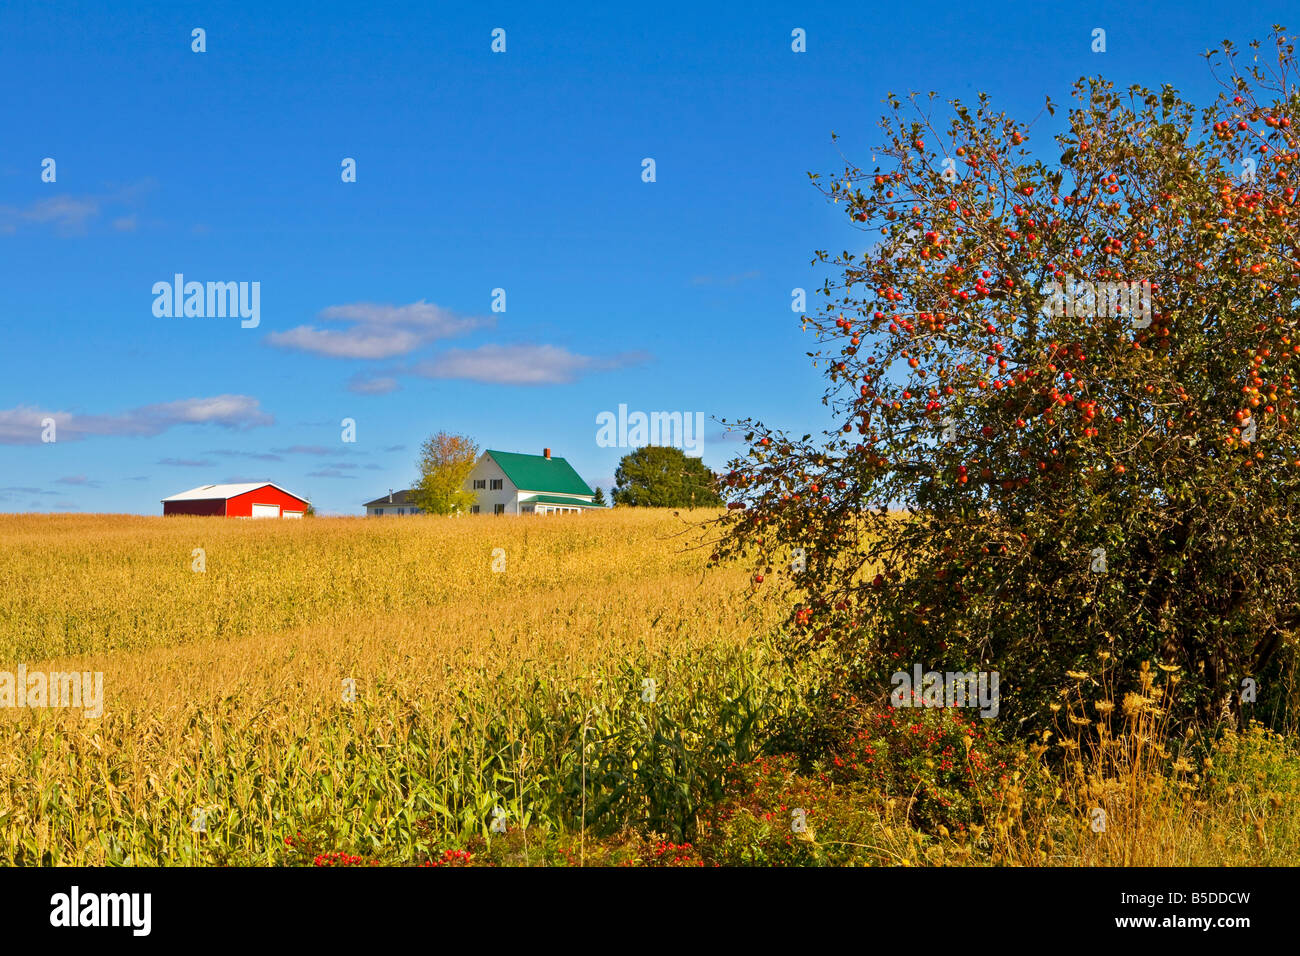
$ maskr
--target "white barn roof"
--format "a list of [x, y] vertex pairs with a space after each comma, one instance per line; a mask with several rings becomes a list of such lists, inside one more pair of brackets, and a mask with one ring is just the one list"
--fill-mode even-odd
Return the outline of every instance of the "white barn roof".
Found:
[[271, 482], [247, 482], [230, 484], [212, 484], [199, 487], [162, 499], [163, 502], [200, 500], [229, 499], [267, 486], [274, 487], [285, 494], [300, 500], [307, 500]]

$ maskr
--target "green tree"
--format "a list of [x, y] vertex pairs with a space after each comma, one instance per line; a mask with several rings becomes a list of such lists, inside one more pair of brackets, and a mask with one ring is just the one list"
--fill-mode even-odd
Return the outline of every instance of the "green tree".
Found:
[[715, 487], [715, 477], [700, 459], [686, 456], [682, 450], [674, 447], [647, 445], [625, 455], [618, 466], [613, 499], [616, 505], [660, 507], [704, 507], [719, 506], [723, 503]]
[[421, 446], [418, 466], [420, 477], [413, 496], [417, 505], [422, 511], [435, 514], [450, 514], [468, 509], [476, 499], [474, 492], [464, 487], [478, 457], [478, 447], [469, 437], [440, 431], [426, 440]]
[[[1297, 178], [1300, 114], [1293, 43], [1277, 34], [1273, 56], [1258, 51], [1239, 69], [1231, 43], [1207, 55], [1221, 93], [1202, 109], [1170, 89], [1117, 91], [1101, 78], [1082, 80], [1050, 166], [1030, 152], [1031, 128], [993, 110], [982, 94], [975, 109], [954, 102], [948, 123], [920, 96], [907, 104], [891, 96], [874, 170], [851, 166], [819, 188], [878, 242], [861, 255], [816, 253], [840, 273], [826, 281], [823, 314], [807, 317], [835, 426], [815, 440], [744, 422], [750, 447], [725, 478], [730, 510], [719, 555], [756, 558], [755, 576], [788, 573], [799, 597], [789, 620], [796, 646], [832, 641], [867, 692], [880, 692], [899, 664], [1000, 671], [1003, 718], [1050, 726], [1059, 694], [1087, 673], [1092, 694], [1145, 693], [1147, 662], [1180, 671], [1183, 704], [1196, 703], [1203, 721], [1243, 717], [1243, 681], [1260, 688], [1260, 708], [1295, 704], [1287, 678], [1300, 637], [1300, 448], [1295, 390], [1300, 368]], [[1127, 683], [1110, 688], [1095, 679], [1104, 659]]]
[[607, 504], [605, 496], [601, 487], [597, 486], [593, 498], [593, 503], [604, 508]]

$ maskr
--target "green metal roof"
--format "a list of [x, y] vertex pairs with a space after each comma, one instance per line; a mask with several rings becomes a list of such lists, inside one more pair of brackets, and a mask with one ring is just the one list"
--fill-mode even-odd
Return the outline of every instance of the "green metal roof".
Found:
[[605, 507], [584, 500], [553, 495], [540, 494], [530, 497], [520, 499], [520, 505], [535, 503], [551, 504], [600, 509]]
[[488, 450], [484, 453], [489, 455], [501, 468], [512, 483], [521, 491], [528, 491], [591, 496], [595, 493], [564, 458], [553, 457], [549, 459], [543, 456]]

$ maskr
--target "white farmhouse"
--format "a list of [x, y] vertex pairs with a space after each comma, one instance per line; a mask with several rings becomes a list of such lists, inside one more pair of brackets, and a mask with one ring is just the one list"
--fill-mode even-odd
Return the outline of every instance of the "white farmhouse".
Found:
[[[548, 447], [541, 456], [488, 450], [481, 455], [467, 479], [465, 488], [476, 496], [470, 512], [476, 514], [537, 514], [578, 513], [584, 510], [604, 507], [593, 503], [594, 492], [565, 459], [552, 457]], [[378, 516], [406, 516], [421, 513], [414, 500], [414, 489], [393, 492], [365, 504], [366, 514]]]
[[489, 450], [482, 454], [467, 480], [467, 489], [476, 494], [476, 502], [471, 508], [471, 513], [506, 514], [534, 514], [577, 513], [587, 509], [603, 507], [593, 503], [594, 492], [564, 458], [552, 457], [550, 448], [546, 448], [541, 456]]

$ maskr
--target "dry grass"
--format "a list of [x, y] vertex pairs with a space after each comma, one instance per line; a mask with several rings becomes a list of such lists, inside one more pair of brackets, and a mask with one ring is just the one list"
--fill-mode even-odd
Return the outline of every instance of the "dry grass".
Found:
[[[679, 612], [695, 618], [739, 587], [743, 574], [724, 574], [704, 583], [698, 551], [689, 551], [690, 536], [678, 537], [692, 517], [622, 510], [577, 518], [343, 519], [272, 522], [108, 516], [0, 516], [0, 579], [11, 583], [0, 594], [0, 652], [10, 659], [43, 660], [63, 656], [242, 641], [304, 627], [353, 626], [357, 616], [391, 615], [392, 620], [465, 613], [480, 624], [448, 628], [468, 641], [500, 641], [502, 633], [527, 633], [528, 639], [566, 632], [574, 648], [589, 647], [592, 633], [620, 640], [664, 637]], [[703, 631], [736, 634], [739, 624], [712, 619]], [[206, 552], [206, 574], [192, 571], [194, 549]], [[496, 548], [505, 550], [505, 573], [491, 571]], [[646, 600], [654, 603], [653, 613], [644, 615]]]
[[[538, 680], [551, 688], [586, 688], [595, 702], [609, 667], [633, 660], [684, 660], [694, 653], [730, 653], [771, 628], [775, 611], [746, 599], [742, 571], [704, 572], [686, 523], [708, 515], [621, 511], [577, 517], [354, 519], [269, 522], [112, 516], [0, 517], [0, 667], [104, 672], [105, 714], [94, 721], [71, 711], [0, 710], [0, 858], [98, 863], [124, 859], [175, 862], [206, 858], [187, 845], [192, 807], [224, 805], [231, 840], [250, 857], [266, 854], [293, 820], [332, 804], [341, 816], [410, 810], [414, 790], [394, 756], [448, 759], [438, 786], [460, 777], [447, 754], [470, 718], [519, 720]], [[385, 775], [367, 795], [345, 779], [353, 772]], [[342, 679], [355, 679], [359, 702], [351, 708], [341, 703]], [[206, 573], [192, 570], [195, 547], [206, 552]], [[493, 572], [497, 548], [504, 550], [505, 571]], [[235, 823], [233, 809], [264, 818]]]

